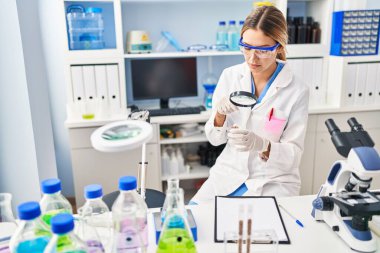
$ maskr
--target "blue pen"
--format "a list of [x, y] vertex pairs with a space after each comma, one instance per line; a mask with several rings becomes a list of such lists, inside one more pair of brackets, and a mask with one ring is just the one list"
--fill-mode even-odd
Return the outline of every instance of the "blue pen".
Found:
[[292, 219], [296, 221], [296, 222], [300, 227], [304, 227], [304, 226], [301, 222], [300, 220], [299, 220], [295, 217], [288, 211], [282, 206], [280, 205], [278, 205], [281, 209], [289, 215]]

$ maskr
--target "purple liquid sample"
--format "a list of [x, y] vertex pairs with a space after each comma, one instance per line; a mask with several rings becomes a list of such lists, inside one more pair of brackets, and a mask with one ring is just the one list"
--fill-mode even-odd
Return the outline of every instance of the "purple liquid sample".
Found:
[[0, 246], [0, 253], [10, 253], [10, 251], [9, 247], [4, 245], [5, 246]]
[[[86, 242], [89, 249], [89, 253], [104, 253], [105, 251], [103, 246], [101, 242], [94, 240], [90, 240]], [[2, 253], [1, 251], [0, 253]]]

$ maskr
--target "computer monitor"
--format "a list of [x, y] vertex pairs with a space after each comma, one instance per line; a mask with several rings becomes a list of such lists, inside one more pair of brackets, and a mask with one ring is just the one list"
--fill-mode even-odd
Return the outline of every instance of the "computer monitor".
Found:
[[160, 104], [161, 108], [167, 108], [169, 98], [178, 97], [184, 97], [197, 96], [197, 81], [196, 58], [170, 58], [166, 59], [145, 59], [131, 60], [132, 90], [134, 100], [153, 99], [160, 99]]

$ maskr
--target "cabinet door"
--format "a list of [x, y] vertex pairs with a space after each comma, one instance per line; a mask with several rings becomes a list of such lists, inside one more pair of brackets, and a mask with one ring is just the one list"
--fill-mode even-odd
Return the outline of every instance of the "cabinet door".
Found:
[[[78, 207], [84, 204], [83, 190], [86, 185], [95, 183], [103, 185], [104, 194], [106, 194], [118, 190], [118, 181], [119, 177], [127, 175], [137, 176], [138, 167], [141, 160], [141, 148], [131, 150], [122, 152], [108, 153], [100, 152], [90, 148], [85, 148], [81, 149], [73, 149], [71, 152], [76, 201]], [[146, 175], [146, 188], [156, 189], [161, 191], [161, 175], [159, 166], [159, 149], [158, 144], [147, 144], [146, 149], [146, 156], [148, 163]]]
[[315, 146], [315, 136], [317, 119], [317, 115], [309, 115], [308, 121], [308, 125], [305, 138], [304, 146], [304, 150], [299, 168], [301, 180], [301, 189], [300, 194], [305, 195], [312, 194], [313, 175]]

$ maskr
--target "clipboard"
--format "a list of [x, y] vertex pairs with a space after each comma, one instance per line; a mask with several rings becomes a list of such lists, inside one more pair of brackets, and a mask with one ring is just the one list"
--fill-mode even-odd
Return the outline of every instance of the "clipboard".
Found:
[[215, 208], [214, 231], [214, 242], [219, 243], [223, 243], [223, 233], [227, 231], [237, 231], [238, 227], [238, 217], [239, 207], [241, 204], [246, 205], [252, 205], [253, 209], [252, 222], [253, 230], [258, 229], [273, 229], [277, 235], [279, 244], [290, 244], [290, 240], [284, 223], [275, 197], [271, 196], [215, 196]]

